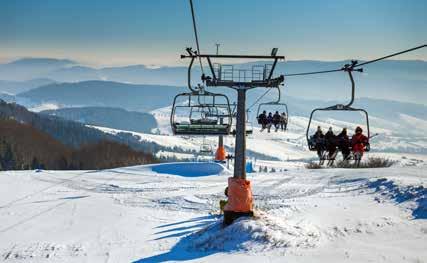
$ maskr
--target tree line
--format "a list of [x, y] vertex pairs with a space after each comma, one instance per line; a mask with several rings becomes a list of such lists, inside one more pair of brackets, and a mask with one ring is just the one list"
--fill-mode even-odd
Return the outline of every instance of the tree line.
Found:
[[62, 143], [46, 133], [39, 130], [28, 124], [8, 118], [0, 118], [0, 170], [16, 170], [39, 169], [59, 170], [78, 169], [104, 169], [127, 166], [145, 164], [158, 162], [159, 160], [150, 153], [135, 150], [124, 144], [107, 140], [102, 140], [92, 143], [83, 144], [78, 147], [71, 147]]
[[[15, 103], [8, 103], [0, 99], [0, 121], [13, 120], [22, 125], [22, 129], [15, 127], [10, 129], [17, 131], [17, 135], [27, 130], [33, 130], [28, 135], [20, 136], [21, 139], [13, 139], [13, 131], [6, 136], [7, 140], [0, 137], [0, 158], [3, 158], [3, 164], [1, 169], [35, 169], [39, 168], [52, 169], [98, 169], [99, 165], [92, 164], [101, 160], [95, 160], [85, 161], [78, 158], [82, 154], [87, 152], [89, 148], [95, 152], [94, 146], [103, 147], [107, 147], [106, 144], [113, 145], [117, 152], [125, 145], [135, 152], [143, 152], [151, 157], [141, 157], [144, 163], [148, 159], [153, 158], [157, 161], [165, 162], [168, 161], [177, 161], [176, 157], [164, 157], [154, 158], [155, 154], [161, 151], [181, 153], [196, 153], [196, 151], [183, 149], [177, 146], [169, 147], [162, 146], [154, 142], [143, 140], [140, 136], [126, 132], [120, 132], [116, 134], [108, 134], [96, 129], [85, 126], [85, 124], [61, 118], [61, 117], [35, 113], [28, 110], [24, 107]], [[41, 143], [37, 145], [36, 141], [52, 141], [42, 138], [49, 136], [62, 146], [51, 143]], [[63, 154], [53, 154], [48, 158], [42, 158], [43, 154], [49, 152], [60, 152]], [[5, 133], [8, 126], [3, 122], [0, 126], [0, 132]], [[26, 139], [32, 136], [40, 138], [30, 143], [25, 143]], [[105, 165], [104, 163], [103, 168], [109, 168], [114, 166], [113, 164]], [[10, 158], [13, 147], [14, 158]], [[36, 151], [37, 149], [41, 150], [46, 149], [41, 153]], [[120, 156], [116, 156], [117, 160], [120, 160]], [[90, 158], [96, 158], [93, 154]], [[52, 160], [57, 157], [59, 160]], [[128, 164], [122, 161], [121, 164]], [[31, 155], [30, 152], [36, 152]], [[129, 166], [134, 163], [128, 163]], [[79, 151], [83, 151], [80, 155]], [[100, 156], [100, 153], [95, 156]]]

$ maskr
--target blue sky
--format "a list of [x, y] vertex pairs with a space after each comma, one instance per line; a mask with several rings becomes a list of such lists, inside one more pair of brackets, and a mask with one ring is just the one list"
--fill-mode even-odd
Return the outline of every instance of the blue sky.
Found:
[[[273, 47], [279, 47], [279, 52], [292, 60], [302, 59], [337, 60], [352, 58], [367, 59], [419, 45], [427, 43], [427, 0], [358, 0], [302, 0], [296, 1], [274, 0], [194, 0], [197, 15], [202, 52], [214, 52], [216, 42], [221, 43], [220, 53], [243, 53], [266, 54]], [[141, 64], [172, 65], [180, 64], [179, 55], [186, 46], [195, 46], [188, 0], [183, 0], [0, 0], [0, 56], [2, 60], [28, 56], [37, 57], [54, 57], [75, 59], [89, 64], [106, 65]], [[399, 58], [427, 60], [427, 51], [422, 50]]]

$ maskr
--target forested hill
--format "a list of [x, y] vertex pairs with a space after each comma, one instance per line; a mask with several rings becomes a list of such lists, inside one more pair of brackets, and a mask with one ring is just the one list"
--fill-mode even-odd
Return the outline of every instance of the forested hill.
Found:
[[76, 149], [63, 144], [49, 135], [39, 130], [28, 124], [17, 122], [16, 120], [0, 118], [0, 170], [44, 169], [55, 170], [82, 169], [102, 169], [133, 165], [152, 163], [157, 162], [156, 158], [151, 154], [133, 150], [129, 146], [115, 142], [109, 141], [102, 141], [95, 143], [82, 146]]
[[0, 101], [0, 116], [7, 118], [13, 119], [19, 122], [26, 123], [41, 131], [51, 135], [55, 139], [67, 145], [75, 148], [81, 145], [97, 142], [103, 140], [114, 140], [114, 138], [109, 136], [94, 129], [89, 128], [80, 123], [70, 121], [54, 116], [42, 115], [28, 111], [26, 108], [17, 104]]
[[80, 123], [60, 118], [61, 117], [39, 114], [28, 111], [25, 107], [12, 103], [7, 103], [1, 100], [0, 101], [0, 117], [6, 119], [13, 119], [21, 123], [26, 123], [39, 130], [48, 134], [60, 142], [72, 148], [77, 148], [83, 145], [95, 143], [106, 140], [126, 144], [136, 150], [152, 153], [158, 152], [158, 151], [163, 148], [154, 143], [141, 141], [125, 133], [116, 135], [107, 134], [98, 130], [86, 126]]
[[[105, 141], [114, 142], [130, 146], [134, 150], [156, 155], [159, 151], [188, 153], [189, 151], [183, 149], [177, 148], [172, 145], [169, 147], [162, 146], [152, 141], [143, 140], [129, 132], [120, 132], [116, 134], [109, 134], [94, 128], [88, 127], [81, 123], [63, 119], [61, 117], [35, 113], [29, 111], [24, 107], [14, 103], [6, 103], [0, 99], [0, 119], [13, 120], [22, 124], [27, 124], [40, 131], [49, 135], [61, 143], [73, 149], [78, 149], [86, 145], [93, 145]], [[174, 160], [173, 158], [169, 160]]]

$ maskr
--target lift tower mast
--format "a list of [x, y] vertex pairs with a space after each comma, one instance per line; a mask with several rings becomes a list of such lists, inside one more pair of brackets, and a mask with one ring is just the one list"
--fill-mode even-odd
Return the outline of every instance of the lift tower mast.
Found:
[[[285, 60], [284, 56], [277, 56], [278, 49], [274, 48], [269, 56], [249, 55], [221, 55], [199, 54], [188, 47], [186, 55], [181, 55], [181, 58], [191, 58], [190, 67], [195, 59], [205, 59], [209, 65], [210, 75], [202, 74], [202, 80], [207, 87], [226, 87], [231, 88], [237, 91], [237, 107], [236, 126], [235, 149], [235, 160], [234, 173], [233, 177], [228, 179], [228, 196], [229, 200], [224, 210], [224, 224], [231, 224], [237, 217], [252, 215], [252, 195], [250, 183], [246, 178], [246, 172], [245, 168], [246, 162], [246, 92], [251, 89], [259, 87], [268, 88], [276, 88], [285, 80], [283, 75], [273, 77], [273, 73], [279, 60]], [[256, 65], [251, 67], [251, 69], [235, 69], [233, 65], [222, 65], [217, 63], [213, 64], [211, 59], [234, 59], [271, 60], [272, 64]]]

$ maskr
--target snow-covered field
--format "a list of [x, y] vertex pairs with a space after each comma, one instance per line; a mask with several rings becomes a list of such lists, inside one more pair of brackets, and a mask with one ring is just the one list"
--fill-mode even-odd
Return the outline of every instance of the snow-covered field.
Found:
[[[231, 172], [221, 165], [209, 162], [164, 164], [129, 167], [100, 171], [16, 171], [0, 172], [0, 261], [9, 262], [155, 262], [188, 260], [200, 262], [427, 262], [427, 155], [422, 154], [426, 147], [424, 123], [407, 116], [401, 116], [411, 124], [416, 123], [409, 138], [395, 132], [396, 128], [386, 123], [371, 127], [373, 133], [381, 134], [371, 141], [373, 150], [367, 157], [378, 156], [398, 161], [392, 168], [366, 169], [328, 169], [308, 170], [304, 165], [315, 158], [316, 154], [306, 149], [305, 132], [308, 118], [292, 116], [288, 132], [261, 133], [255, 126], [254, 135], [248, 136], [247, 147], [252, 155], [262, 156], [253, 160], [256, 170], [267, 167], [269, 172], [247, 174], [252, 183], [256, 209], [254, 218], [237, 220], [233, 225], [223, 228], [219, 214], [219, 199], [225, 199], [223, 192]], [[173, 156], [179, 159], [210, 159], [197, 153], [204, 142], [216, 148], [217, 137], [170, 136], [168, 107], [155, 112], [160, 134], [131, 133], [142, 141], [154, 142], [172, 150], [159, 152], [158, 156]], [[342, 126], [352, 127], [356, 125], [332, 120], [314, 121], [313, 125], [333, 126], [337, 132]], [[234, 148], [234, 138], [230, 136], [224, 139], [228, 149]], [[108, 133], [129, 132], [100, 127], [94, 127]], [[173, 152], [174, 146], [182, 151]]]
[[[247, 150], [250, 151], [249, 155], [253, 156], [259, 153], [265, 159], [281, 161], [288, 161], [305, 162], [316, 159], [316, 153], [307, 151], [307, 144], [305, 134], [308, 118], [294, 116], [291, 120], [288, 131], [284, 132], [281, 131], [268, 133], [266, 131], [260, 132], [259, 127], [255, 126], [253, 130], [253, 134], [247, 137]], [[154, 115], [158, 122], [161, 134], [150, 134], [119, 130], [103, 127], [90, 126], [101, 130], [107, 133], [116, 134], [122, 132], [129, 133], [136, 137], [142, 141], [153, 142], [161, 146], [173, 148], [176, 147], [187, 153], [172, 152], [161, 152], [157, 155], [162, 156], [174, 157], [178, 159], [197, 159], [200, 148], [202, 144], [208, 144], [215, 150], [217, 146], [218, 138], [214, 136], [208, 136], [204, 138], [200, 136], [175, 136], [171, 135], [170, 127], [166, 114], [159, 113]], [[371, 129], [371, 134], [380, 134], [371, 139], [371, 146], [372, 152], [366, 154], [367, 157], [372, 156], [386, 156], [395, 160], [402, 161], [402, 158], [408, 160], [412, 158], [423, 160], [425, 159], [427, 150], [427, 137], [413, 135], [409, 137], [405, 137], [390, 130], [373, 126]], [[314, 121], [312, 127], [319, 125], [325, 128], [332, 126], [336, 134], [340, 131], [342, 127], [354, 127], [358, 124], [345, 123], [334, 120], [325, 120], [324, 122]], [[233, 151], [235, 138], [232, 136], [224, 136], [224, 143], [229, 150]], [[413, 132], [418, 134], [422, 130], [413, 128]], [[257, 163], [263, 159], [257, 158]]]
[[239, 220], [230, 226], [223, 229], [218, 212], [218, 202], [221, 198], [230, 172], [220, 165], [212, 163], [178, 163], [131, 167], [101, 171], [25, 171], [0, 173], [0, 260], [10, 262], [154, 262], [191, 260], [198, 262], [426, 262], [427, 256], [427, 179], [424, 165], [378, 169], [330, 169], [308, 170], [291, 162], [275, 162], [276, 167], [281, 168], [283, 172], [269, 173], [255, 173], [248, 176], [252, 182], [256, 209], [256, 218]]

